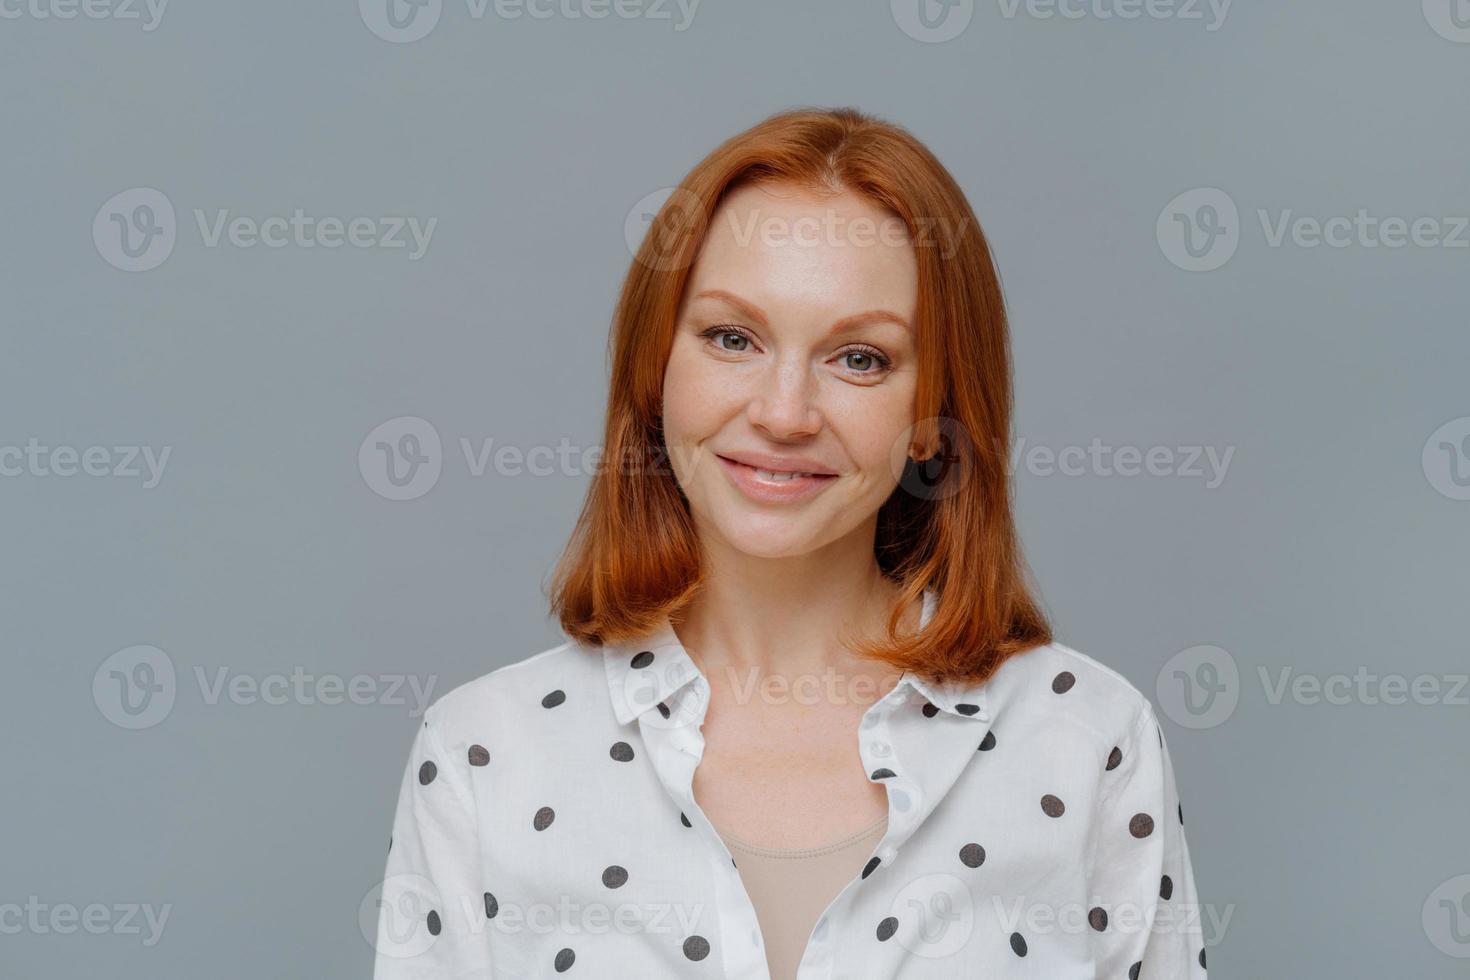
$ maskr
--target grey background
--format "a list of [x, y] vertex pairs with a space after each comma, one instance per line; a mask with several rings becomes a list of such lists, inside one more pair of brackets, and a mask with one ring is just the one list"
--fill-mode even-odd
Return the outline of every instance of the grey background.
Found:
[[[968, 193], [997, 254], [1013, 318], [1019, 436], [1033, 444], [1236, 447], [1222, 484], [1188, 476], [1016, 473], [1023, 540], [1060, 640], [1114, 666], [1159, 703], [1173, 752], [1200, 894], [1229, 925], [1207, 933], [1212, 974], [1224, 977], [1465, 976], [1470, 943], [1434, 943], [1435, 892], [1470, 870], [1466, 704], [1272, 702], [1258, 673], [1428, 675], [1448, 680], [1468, 670], [1470, 503], [1453, 497], [1420, 452], [1438, 426], [1470, 415], [1467, 248], [1270, 247], [1255, 214], [1465, 216], [1470, 45], [1437, 34], [1417, 2], [1235, 3], [1218, 29], [1177, 17], [1051, 19], [980, 2], [962, 33], [940, 44], [909, 36], [886, 3], [702, 3], [685, 31], [660, 18], [474, 18], [463, 0], [447, 0], [433, 32], [410, 44], [380, 40], [351, 3], [174, 3], [152, 31], [137, 20], [39, 18], [31, 6], [0, 22], [0, 326], [0, 446], [171, 446], [164, 478], [39, 474], [0, 476], [4, 848], [0, 852], [0, 903], [171, 907], [161, 938], [28, 927], [0, 933], [0, 974], [8, 977], [356, 977], [371, 969], [356, 910], [382, 872], [394, 800], [416, 721], [412, 703], [340, 704], [207, 699], [195, 676], [412, 676], [433, 694], [560, 642], [541, 589], [576, 514], [588, 473], [471, 475], [458, 442], [593, 448], [601, 437], [609, 315], [629, 259], [623, 223], [641, 197], [673, 184], [720, 139], [791, 105], [856, 105], [907, 127], [935, 151]], [[205, 247], [192, 209], [264, 218], [301, 208], [313, 216], [438, 217], [424, 257], [389, 248]], [[109, 197], [136, 186], [161, 189], [177, 210], [177, 243], [167, 261], [145, 273], [114, 269], [91, 240], [92, 221]], [[440, 480], [416, 500], [386, 500], [358, 467], [358, 447], [376, 425], [405, 415], [426, 418], [444, 440]], [[1155, 219], [1177, 193], [1219, 187], [1240, 207], [1239, 249], [1210, 273], [1176, 268], [1155, 236]], [[176, 667], [178, 697], [165, 719], [137, 731], [113, 724], [92, 682], [112, 653], [140, 644], [159, 647]], [[1192, 729], [1156, 695], [1171, 656], [1204, 643], [1222, 647], [1240, 671], [1232, 715]]]

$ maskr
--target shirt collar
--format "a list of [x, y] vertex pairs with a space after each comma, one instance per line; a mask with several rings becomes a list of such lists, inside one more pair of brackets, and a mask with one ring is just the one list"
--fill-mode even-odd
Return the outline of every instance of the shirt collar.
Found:
[[[603, 646], [603, 657], [613, 708], [619, 724], [625, 724], [656, 708], [667, 719], [671, 710], [668, 700], [696, 678], [707, 688], [707, 681], [679, 640], [668, 619], [664, 617], [652, 632], [641, 638]], [[939, 711], [984, 722], [990, 721], [984, 684], [969, 684], [959, 681], [940, 681], [905, 672], [885, 700], [919, 697]], [[925, 589], [922, 596], [921, 630], [930, 620], [939, 600], [933, 589]]]

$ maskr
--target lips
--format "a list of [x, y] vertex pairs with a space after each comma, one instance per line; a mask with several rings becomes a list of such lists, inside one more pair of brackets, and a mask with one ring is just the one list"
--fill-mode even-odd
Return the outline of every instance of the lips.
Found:
[[752, 500], [765, 503], [789, 503], [807, 499], [821, 492], [836, 479], [836, 474], [788, 470], [769, 470], [726, 457], [717, 455], [721, 465], [735, 487]]

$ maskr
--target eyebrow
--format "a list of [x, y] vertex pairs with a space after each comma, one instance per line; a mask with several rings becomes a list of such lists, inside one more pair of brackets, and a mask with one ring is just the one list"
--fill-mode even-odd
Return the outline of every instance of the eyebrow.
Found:
[[[882, 321], [891, 321], [912, 332], [912, 327], [905, 319], [894, 312], [882, 309], [873, 309], [844, 317], [835, 322], [829, 333], [834, 334], [873, 322]], [[763, 328], [769, 326], [769, 321], [763, 312], [756, 306], [729, 292], [719, 289], [709, 289], [696, 294], [695, 298], [708, 298], [720, 300], [736, 308]]]

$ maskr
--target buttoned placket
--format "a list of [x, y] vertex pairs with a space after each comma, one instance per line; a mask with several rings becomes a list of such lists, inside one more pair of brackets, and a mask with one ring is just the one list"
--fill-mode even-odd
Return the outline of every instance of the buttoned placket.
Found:
[[710, 861], [710, 876], [716, 899], [716, 917], [720, 931], [719, 950], [727, 976], [741, 980], [769, 980], [769, 970], [757, 916], [729, 849], [695, 799], [692, 783], [706, 744], [701, 729], [707, 715], [711, 689], [705, 677], [690, 663], [694, 676], [661, 704], [666, 710], [646, 710], [638, 716], [639, 730], [658, 777], [706, 845]]
[[[608, 668], [623, 680], [613, 695], [624, 699], [620, 717], [634, 717], [658, 779], [708, 846], [720, 928], [720, 950], [727, 976], [741, 980], [770, 980], [757, 915], [726, 844], [695, 800], [692, 783], [706, 744], [701, 731], [712, 695], [709, 683], [666, 622], [638, 655], [652, 657], [646, 669], [632, 666], [627, 658]], [[858, 726], [859, 751], [870, 780], [885, 784], [889, 823], [874, 852], [879, 861], [872, 874], [891, 866], [900, 847], [915, 833], [969, 763], [990, 726], [983, 692], [944, 684], [934, 685], [906, 671], [894, 688], [865, 712]], [[855, 876], [831, 901], [816, 922], [797, 971], [798, 980], [834, 980], [835, 942], [829, 921], [843, 909], [866, 876]], [[936, 718], [904, 707], [917, 699], [935, 706]], [[933, 596], [926, 596], [925, 622], [932, 610]], [[962, 694], [972, 700], [957, 702]]]

